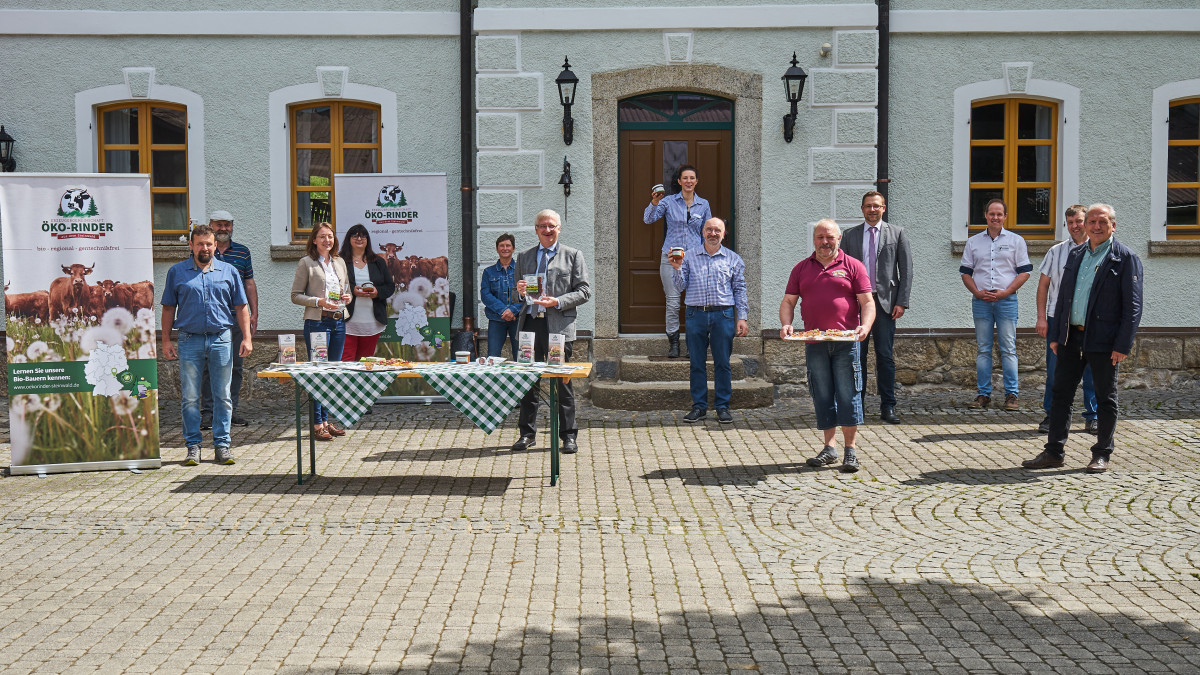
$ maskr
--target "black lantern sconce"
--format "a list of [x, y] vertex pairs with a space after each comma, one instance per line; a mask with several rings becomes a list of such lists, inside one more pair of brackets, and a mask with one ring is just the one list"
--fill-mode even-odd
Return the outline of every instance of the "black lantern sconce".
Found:
[[785, 141], [790, 143], [793, 139], [795, 124], [798, 113], [798, 104], [802, 97], [804, 85], [807, 78], [805, 71], [799, 67], [795, 51], [790, 66], [781, 79], [784, 81], [787, 99], [790, 104], [790, 113], [783, 117], [783, 132]]
[[15, 140], [5, 131], [3, 126], [0, 124], [0, 169], [4, 172], [14, 172], [16, 167], [15, 161], [12, 157], [12, 150]]
[[578, 78], [570, 69], [569, 60], [564, 56], [563, 70], [557, 77], [555, 81], [559, 90], [560, 102], [564, 109], [563, 128], [563, 137], [565, 144], [570, 145], [573, 140], [573, 119], [571, 115], [571, 108], [575, 100]]

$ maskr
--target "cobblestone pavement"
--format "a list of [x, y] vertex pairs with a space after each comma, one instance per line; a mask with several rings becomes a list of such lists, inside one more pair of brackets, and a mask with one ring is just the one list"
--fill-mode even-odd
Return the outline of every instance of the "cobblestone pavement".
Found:
[[237, 465], [215, 466], [208, 447], [201, 467], [184, 468], [177, 402], [163, 404], [163, 469], [0, 478], [0, 671], [7, 672], [705, 672], [1189, 672], [1200, 672], [1200, 391], [1199, 387], [1172, 391], [1126, 391], [1111, 472], [1086, 475], [1087, 435], [1072, 436], [1064, 470], [1026, 471], [1018, 463], [1040, 450], [1039, 411], [966, 411], [967, 392], [905, 394], [900, 426], [870, 418], [859, 434], [863, 471], [853, 475], [803, 466], [819, 445], [808, 400], [785, 400], [765, 410], [735, 411], [735, 425], [683, 424], [683, 412], [625, 413], [581, 407], [580, 454], [565, 457], [561, 487], [549, 488], [545, 447], [514, 453], [515, 414], [498, 433], [486, 437], [446, 406], [380, 406], [344, 439], [320, 445], [318, 478], [296, 486], [290, 401], [249, 408], [252, 426], [235, 430]]

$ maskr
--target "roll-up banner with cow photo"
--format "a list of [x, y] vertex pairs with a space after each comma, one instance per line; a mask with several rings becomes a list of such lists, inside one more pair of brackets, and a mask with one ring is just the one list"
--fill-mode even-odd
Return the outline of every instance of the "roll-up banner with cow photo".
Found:
[[[334, 182], [335, 213], [339, 244], [348, 228], [360, 223], [369, 231], [373, 253], [382, 257], [398, 288], [388, 302], [388, 323], [377, 345], [376, 356], [426, 362], [448, 360], [450, 353], [450, 313], [448, 256], [446, 174], [336, 174]], [[418, 378], [401, 378], [387, 390], [386, 395], [402, 397], [441, 398], [434, 390]]]
[[2, 230], [7, 369], [12, 475], [88, 470], [158, 468], [160, 460], [152, 248], [150, 177], [144, 174], [10, 174], [0, 174], [0, 226]]

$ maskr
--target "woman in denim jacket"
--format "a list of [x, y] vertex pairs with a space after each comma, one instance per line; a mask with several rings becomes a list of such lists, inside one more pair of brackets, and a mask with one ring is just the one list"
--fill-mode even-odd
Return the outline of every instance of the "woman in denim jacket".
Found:
[[488, 356], [500, 356], [506, 336], [510, 342], [511, 354], [514, 358], [518, 349], [517, 340], [518, 314], [523, 305], [519, 300], [516, 291], [515, 266], [512, 261], [515, 250], [515, 238], [512, 234], [504, 233], [496, 240], [496, 248], [499, 258], [497, 263], [484, 269], [482, 274], [481, 299], [485, 307], [485, 314], [489, 321], [488, 328]]

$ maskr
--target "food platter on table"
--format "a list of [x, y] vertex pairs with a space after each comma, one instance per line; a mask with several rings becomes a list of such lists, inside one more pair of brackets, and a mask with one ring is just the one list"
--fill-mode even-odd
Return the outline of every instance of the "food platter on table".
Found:
[[816, 342], [823, 341], [856, 341], [855, 331], [834, 329], [824, 330], [814, 329], [800, 332], [796, 332], [784, 338], [785, 340], [796, 341]]

